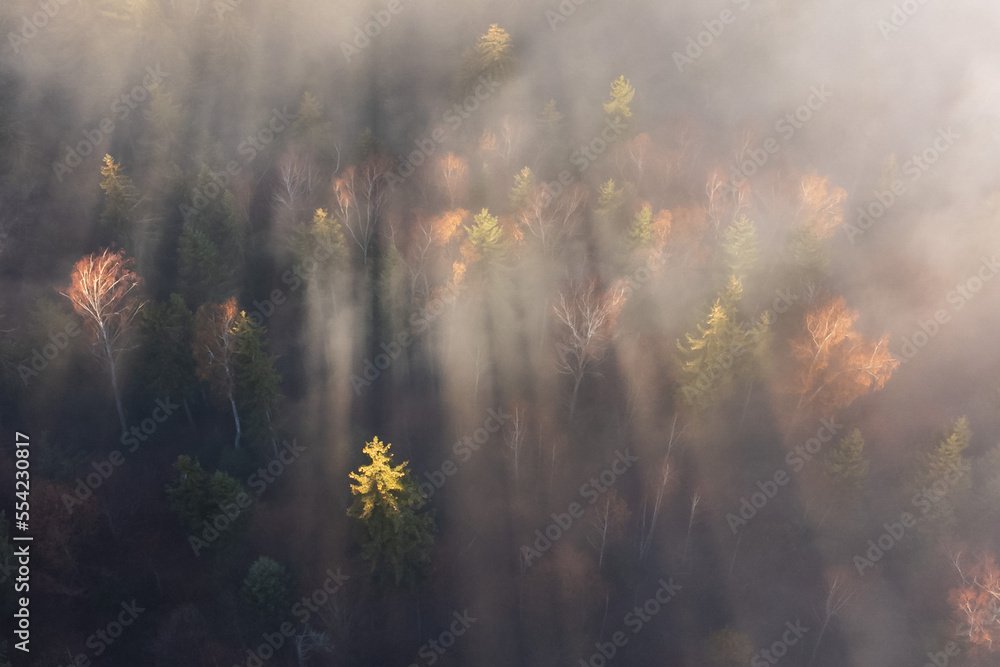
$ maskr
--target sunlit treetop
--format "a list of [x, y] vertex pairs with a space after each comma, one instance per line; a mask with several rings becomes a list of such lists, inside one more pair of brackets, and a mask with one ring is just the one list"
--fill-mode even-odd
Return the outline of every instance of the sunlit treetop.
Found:
[[476, 48], [479, 55], [481, 64], [484, 70], [493, 71], [499, 74], [508, 70], [511, 62], [511, 39], [509, 34], [497, 24], [492, 24], [485, 34], [481, 36]]
[[629, 106], [633, 99], [636, 91], [630, 85], [629, 81], [623, 75], [611, 83], [611, 96], [609, 100], [604, 103], [604, 110], [606, 115], [613, 120], [626, 120], [632, 117], [632, 112]]

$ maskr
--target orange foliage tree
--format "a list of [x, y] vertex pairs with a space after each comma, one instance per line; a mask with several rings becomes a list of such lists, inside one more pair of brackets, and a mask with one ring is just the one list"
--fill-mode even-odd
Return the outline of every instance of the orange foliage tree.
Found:
[[900, 362], [892, 357], [888, 349], [888, 336], [884, 335], [876, 341], [866, 340], [852, 329], [859, 313], [848, 308], [843, 297], [837, 297], [809, 312], [805, 315], [805, 330], [801, 336], [791, 341], [792, 353], [801, 365], [795, 377], [796, 389], [800, 396], [795, 412], [805, 405], [809, 405], [821, 411], [847, 406], [866, 392], [882, 389]]
[[802, 177], [800, 185], [801, 201], [799, 211], [804, 226], [815, 234], [817, 238], [822, 239], [827, 238], [833, 235], [837, 227], [843, 223], [843, 205], [847, 198], [847, 194], [844, 189], [837, 187], [830, 187], [828, 178], [812, 173]]
[[70, 300], [75, 311], [83, 317], [86, 328], [90, 334], [95, 354], [107, 368], [109, 373], [119, 418], [123, 432], [127, 430], [117, 375], [118, 362], [122, 353], [130, 348], [129, 340], [132, 324], [143, 303], [138, 296], [142, 280], [131, 270], [132, 260], [125, 257], [123, 251], [113, 252], [107, 249], [100, 253], [85, 256], [74, 265], [69, 288], [61, 294]]
[[981, 554], [970, 569], [963, 569], [961, 550], [953, 558], [953, 562], [962, 580], [962, 586], [951, 590], [948, 600], [958, 616], [962, 619], [965, 633], [970, 642], [979, 647], [991, 652], [1000, 646], [1000, 572], [992, 555]]

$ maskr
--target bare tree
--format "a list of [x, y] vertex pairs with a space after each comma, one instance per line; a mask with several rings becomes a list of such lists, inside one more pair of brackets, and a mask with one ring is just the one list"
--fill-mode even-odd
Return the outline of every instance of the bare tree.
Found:
[[523, 405], [517, 403], [514, 407], [511, 417], [505, 426], [504, 435], [505, 443], [512, 453], [513, 460], [515, 491], [518, 489], [520, 459], [527, 431]]
[[583, 287], [560, 292], [554, 306], [555, 315], [562, 328], [562, 336], [556, 347], [558, 355], [557, 368], [560, 372], [571, 376], [575, 380], [570, 406], [570, 417], [574, 414], [579, 388], [583, 379], [602, 359], [615, 333], [616, 319], [626, 300], [624, 286], [616, 285], [602, 294], [597, 292], [594, 281]]
[[304, 160], [292, 154], [283, 160], [278, 172], [278, 181], [275, 186], [272, 197], [274, 204], [283, 208], [287, 224], [295, 225], [301, 212], [309, 209], [309, 198], [320, 184], [321, 176], [318, 170]]
[[581, 187], [575, 186], [565, 191], [554, 201], [545, 186], [541, 186], [534, 191], [520, 214], [520, 222], [541, 242], [544, 254], [551, 257], [577, 230], [583, 205], [586, 199], [586, 191]]
[[698, 505], [702, 498], [696, 490], [691, 499], [691, 505], [689, 517], [689, 523], [685, 543], [683, 559], [683, 562], [687, 563], [687, 557], [689, 549], [690, 540], [693, 524], [693, 522]]
[[603, 559], [607, 546], [622, 538], [629, 515], [628, 507], [624, 500], [618, 495], [616, 489], [612, 488], [604, 494], [603, 500], [594, 506], [590, 522], [591, 534], [587, 536], [588, 542], [599, 553], [599, 571], [603, 564]]
[[197, 375], [202, 379], [209, 382], [214, 392], [221, 398], [227, 399], [230, 404], [236, 428], [235, 447], [238, 449], [241, 436], [241, 423], [235, 399], [236, 383], [236, 372], [235, 368], [238, 343], [236, 331], [238, 313], [235, 298], [231, 298], [222, 304], [205, 304], [198, 309], [195, 318], [195, 331], [194, 354]]
[[807, 667], [813, 663], [825, 632], [831, 619], [853, 601], [859, 590], [858, 586], [852, 582], [850, 574], [842, 569], [837, 568], [828, 573], [828, 592], [822, 616], [823, 621]]
[[71, 275], [71, 283], [67, 291], [60, 293], [70, 300], [75, 311], [82, 316], [91, 335], [95, 354], [108, 369], [123, 433], [127, 428], [118, 382], [117, 371], [118, 362], [122, 353], [131, 348], [130, 335], [133, 322], [144, 302], [140, 301], [139, 294], [141, 279], [131, 270], [132, 260], [125, 257], [123, 251], [113, 252], [107, 249], [100, 253], [85, 256], [76, 263]]
[[331, 653], [333, 648], [330, 638], [324, 633], [316, 631], [306, 624], [301, 633], [295, 636], [296, 653], [299, 667], [307, 667], [310, 658], [315, 652], [320, 651]]
[[644, 496], [643, 502], [638, 549], [639, 561], [643, 559], [651, 546], [656, 523], [662, 504], [663, 497], [670, 475], [669, 454], [664, 459], [658, 477], [658, 485], [653, 500], [651, 512], [647, 523], [647, 517], [649, 501], [648, 496]]
[[521, 141], [522, 127], [520, 120], [509, 115], [505, 115], [501, 121], [499, 145], [498, 146], [498, 153], [506, 166], [508, 166], [518, 147]]
[[387, 177], [391, 170], [391, 165], [388, 159], [379, 155], [373, 155], [358, 165], [353, 165], [346, 169], [343, 176], [334, 180], [334, 188], [341, 221], [361, 251], [366, 265], [372, 242], [375, 237], [379, 216], [383, 207], [387, 201], [391, 190], [387, 185]]

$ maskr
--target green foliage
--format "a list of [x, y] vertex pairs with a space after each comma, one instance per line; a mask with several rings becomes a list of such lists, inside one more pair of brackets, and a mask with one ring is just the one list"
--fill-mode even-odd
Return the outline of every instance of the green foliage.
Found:
[[169, 177], [178, 177], [181, 172], [177, 162], [178, 158], [177, 151], [185, 128], [186, 116], [181, 106], [173, 102], [171, 95], [161, 86], [156, 86], [150, 92], [149, 108], [143, 112], [150, 129], [148, 138], [144, 138], [140, 143], [146, 153], [149, 162], [167, 167]]
[[274, 440], [273, 422], [280, 397], [280, 377], [275, 368], [274, 358], [266, 352], [265, 328], [253, 322], [246, 316], [245, 312], [241, 312], [235, 323], [236, 348], [235, 363], [237, 388], [236, 397], [242, 414], [246, 415], [246, 419], [250, 433], [260, 442], [269, 436]]
[[534, 189], [536, 184], [534, 175], [530, 167], [525, 166], [514, 178], [514, 185], [509, 196], [510, 206], [515, 210], [522, 208], [527, 204]]
[[648, 248], [652, 246], [653, 242], [653, 213], [651, 205], [647, 203], [643, 207], [633, 218], [629, 231], [629, 241], [632, 248]]
[[[178, 247], [178, 276], [180, 292], [186, 301], [194, 308], [208, 301], [221, 301], [235, 292], [241, 270], [246, 240], [246, 230], [236, 213], [234, 196], [227, 190], [207, 204], [198, 214], [184, 223]], [[197, 189], [198, 193], [215, 192], [217, 187], [207, 174], [201, 175]]]
[[474, 223], [471, 227], [465, 226], [470, 240], [474, 248], [481, 257], [488, 262], [498, 259], [506, 252], [506, 244], [504, 243], [502, 229], [499, 223], [499, 218], [490, 214], [488, 209], [484, 208], [474, 218]]
[[630, 106], [635, 94], [635, 90], [631, 86], [628, 80], [623, 75], [611, 83], [611, 95], [609, 100], [604, 103], [604, 111], [610, 120], [617, 122], [626, 121], [632, 117], [632, 112]]
[[419, 510], [426, 502], [409, 472], [407, 461], [395, 466], [390, 450], [391, 444], [382, 442], [376, 437], [365, 445], [363, 452], [371, 459], [369, 464], [360, 466], [357, 472], [350, 472], [351, 491], [355, 498], [347, 514], [362, 521], [365, 531], [361, 542], [363, 557], [371, 563], [373, 573], [377, 579], [390, 580], [397, 585], [414, 586], [420, 579], [426, 564], [430, 562], [430, 550], [433, 545], [434, 524], [430, 516]]
[[111, 233], [115, 242], [131, 252], [131, 234], [134, 221], [135, 208], [139, 200], [138, 194], [129, 177], [123, 173], [120, 164], [116, 163], [110, 155], [104, 155], [104, 165], [101, 170], [102, 179], [100, 186], [105, 195], [105, 203], [102, 215], [102, 223]]
[[[324, 209], [316, 209], [311, 223], [302, 223], [298, 226], [292, 242], [292, 247], [298, 261], [302, 263], [317, 261], [321, 264], [316, 273], [327, 278], [334, 272], [348, 267], [349, 254], [342, 225], [336, 217], [332, 216]], [[316, 260], [318, 248], [323, 250], [323, 259]]]
[[860, 429], [856, 428], [844, 437], [835, 448], [829, 450], [823, 461], [824, 471], [836, 484], [843, 494], [850, 497], [859, 495], [862, 489], [868, 473], [869, 465], [864, 453], [865, 442]]
[[606, 222], [612, 221], [624, 202], [624, 189], [616, 188], [616, 183], [612, 178], [598, 187], [598, 207], [596, 211], [597, 216], [602, 220]]
[[706, 655], [712, 667], [744, 667], [754, 652], [755, 646], [751, 637], [744, 633], [740, 633], [727, 627], [711, 634], [706, 642]]
[[[212, 523], [213, 518], [225, 513], [222, 504], [238, 506], [235, 499], [244, 491], [238, 482], [226, 473], [218, 470], [211, 475], [204, 471], [199, 462], [186, 455], [180, 455], [173, 466], [178, 475], [173, 483], [167, 485], [166, 490], [172, 511], [176, 513], [181, 522], [187, 529], [200, 535], [206, 521]], [[231, 529], [220, 534], [220, 538], [223, 542], [240, 532], [249, 522], [249, 509], [241, 509], [239, 516], [231, 524]]]
[[728, 396], [732, 389], [733, 381], [738, 378], [751, 378], [757, 371], [769, 347], [770, 335], [770, 319], [766, 314], [751, 325], [740, 320], [738, 308], [742, 295], [742, 283], [733, 275], [727, 286], [714, 302], [704, 322], [697, 324], [697, 334], [686, 334], [684, 342], [676, 342], [680, 353], [678, 380], [685, 401], [690, 405], [702, 407]]
[[971, 465], [964, 453], [971, 440], [971, 432], [967, 418], [963, 416], [956, 420], [952, 427], [938, 444], [920, 455], [917, 480], [920, 490], [930, 502], [930, 508], [926, 513], [929, 518], [949, 518], [953, 515], [956, 504], [956, 497], [969, 488]]
[[758, 259], [758, 244], [756, 228], [753, 222], [745, 216], [741, 216], [723, 232], [722, 247], [727, 267], [731, 273], [744, 281], [756, 266]]
[[145, 386], [159, 396], [183, 397], [193, 391], [197, 383], [195, 375], [195, 361], [191, 352], [194, 338], [194, 317], [179, 294], [173, 293], [167, 303], [148, 303], [140, 313], [139, 339], [142, 350], [143, 375]]
[[287, 569], [275, 560], [261, 555], [250, 567], [242, 585], [241, 594], [243, 601], [251, 611], [261, 619], [276, 619], [288, 612], [292, 604], [292, 595], [291, 576]]

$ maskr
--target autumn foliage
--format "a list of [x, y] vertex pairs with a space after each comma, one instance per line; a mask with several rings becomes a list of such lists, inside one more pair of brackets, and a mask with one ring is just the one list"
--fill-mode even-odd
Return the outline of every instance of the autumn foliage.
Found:
[[792, 353], [800, 365], [793, 377], [795, 392], [800, 394], [798, 407], [809, 407], [821, 412], [847, 406], [864, 394], [883, 388], [900, 362], [891, 356], [888, 347], [888, 336], [884, 335], [877, 340], [867, 340], [853, 329], [859, 313], [848, 308], [842, 296], [830, 300], [805, 315], [805, 332], [791, 341]]

